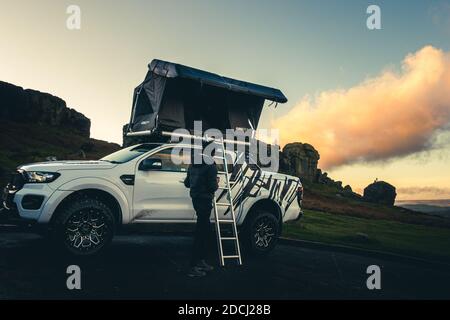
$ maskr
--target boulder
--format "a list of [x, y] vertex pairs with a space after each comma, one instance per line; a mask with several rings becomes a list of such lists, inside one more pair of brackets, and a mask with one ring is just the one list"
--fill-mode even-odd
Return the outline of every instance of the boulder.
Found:
[[396, 188], [392, 185], [386, 182], [382, 181], [377, 181], [367, 186], [364, 190], [363, 199], [368, 202], [382, 204], [392, 206], [394, 205], [396, 196]]
[[346, 185], [343, 189], [343, 191], [348, 193], [352, 193], [353, 191], [350, 185]]
[[294, 143], [290, 143], [285, 146], [280, 154], [280, 170], [289, 174], [299, 177], [304, 180], [310, 182], [315, 182], [317, 177], [317, 167], [320, 156], [316, 149], [312, 145], [305, 143], [296, 142]]

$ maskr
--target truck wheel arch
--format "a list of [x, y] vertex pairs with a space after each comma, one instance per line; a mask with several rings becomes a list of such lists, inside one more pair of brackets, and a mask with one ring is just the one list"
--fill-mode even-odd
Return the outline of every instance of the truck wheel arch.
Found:
[[273, 200], [269, 198], [258, 199], [255, 203], [252, 204], [247, 213], [244, 220], [243, 225], [245, 227], [247, 222], [249, 221], [251, 216], [258, 213], [261, 210], [268, 212], [272, 214], [277, 218], [280, 223], [279, 225], [280, 227], [280, 232], [281, 234], [282, 222], [282, 210], [278, 204]]
[[50, 220], [50, 224], [54, 221], [58, 214], [65, 205], [70, 202], [85, 197], [89, 197], [98, 199], [105, 203], [113, 211], [116, 221], [116, 225], [118, 226], [122, 225], [123, 219], [123, 214], [121, 206], [117, 199], [110, 193], [106, 191], [93, 188], [88, 189], [83, 189], [73, 192], [66, 197], [59, 203], [54, 212]]
[[97, 193], [98, 195], [102, 195], [113, 203], [117, 203], [120, 210], [120, 216], [117, 221], [119, 225], [129, 223], [131, 218], [130, 209], [130, 205], [127, 197], [120, 188], [106, 179], [92, 178], [77, 178], [59, 187], [57, 191], [66, 193], [71, 192], [63, 198], [58, 200], [58, 203], [54, 203], [53, 205], [55, 209], [53, 209], [45, 214], [41, 214], [41, 222], [47, 222], [52, 220], [54, 214], [57, 214], [59, 207], [68, 197], [78, 195], [81, 193]]

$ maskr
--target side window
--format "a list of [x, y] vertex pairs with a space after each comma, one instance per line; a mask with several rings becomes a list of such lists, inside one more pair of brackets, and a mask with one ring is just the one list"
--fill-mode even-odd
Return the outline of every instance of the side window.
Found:
[[181, 172], [185, 172], [188, 170], [190, 158], [190, 153], [188, 150], [184, 152], [177, 152], [172, 155], [173, 148], [167, 148], [156, 153], [148, 157], [154, 159], [160, 159], [162, 164], [161, 171]]

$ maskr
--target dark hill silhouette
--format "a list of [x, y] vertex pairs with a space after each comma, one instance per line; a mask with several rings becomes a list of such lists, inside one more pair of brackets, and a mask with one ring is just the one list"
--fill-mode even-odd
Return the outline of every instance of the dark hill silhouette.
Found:
[[65, 101], [60, 98], [50, 94], [24, 88], [0, 81], [0, 185], [4, 185], [7, 181], [9, 174], [20, 164], [47, 160], [48, 158], [67, 159], [97, 159], [121, 148], [118, 144], [103, 141], [90, 138], [90, 120], [82, 114], [73, 109], [67, 107]]

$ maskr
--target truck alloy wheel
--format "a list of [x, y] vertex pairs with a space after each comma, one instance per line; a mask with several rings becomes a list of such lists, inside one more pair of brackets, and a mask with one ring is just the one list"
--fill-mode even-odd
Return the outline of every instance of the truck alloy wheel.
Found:
[[115, 221], [113, 212], [107, 204], [95, 198], [85, 198], [81, 200], [74, 200], [65, 205], [59, 213], [54, 224], [57, 243], [72, 254], [84, 256], [96, 254], [107, 245], [111, 242], [115, 231]]
[[107, 239], [110, 232], [109, 227], [104, 216], [101, 211], [95, 208], [88, 208], [72, 214], [66, 222], [66, 245], [72, 246], [75, 250], [86, 251], [92, 250], [100, 245]]
[[279, 231], [279, 222], [277, 218], [271, 213], [263, 211], [259, 211], [251, 216], [245, 229], [244, 234], [244, 243], [250, 251], [251, 254], [260, 255], [264, 255], [268, 253], [273, 250], [275, 246], [278, 239]]
[[254, 238], [255, 244], [257, 247], [268, 248], [270, 244], [270, 243], [274, 238], [276, 234], [276, 227], [271, 219], [269, 219], [266, 217], [262, 217], [261, 219], [257, 220], [257, 223], [255, 227], [254, 234]]

